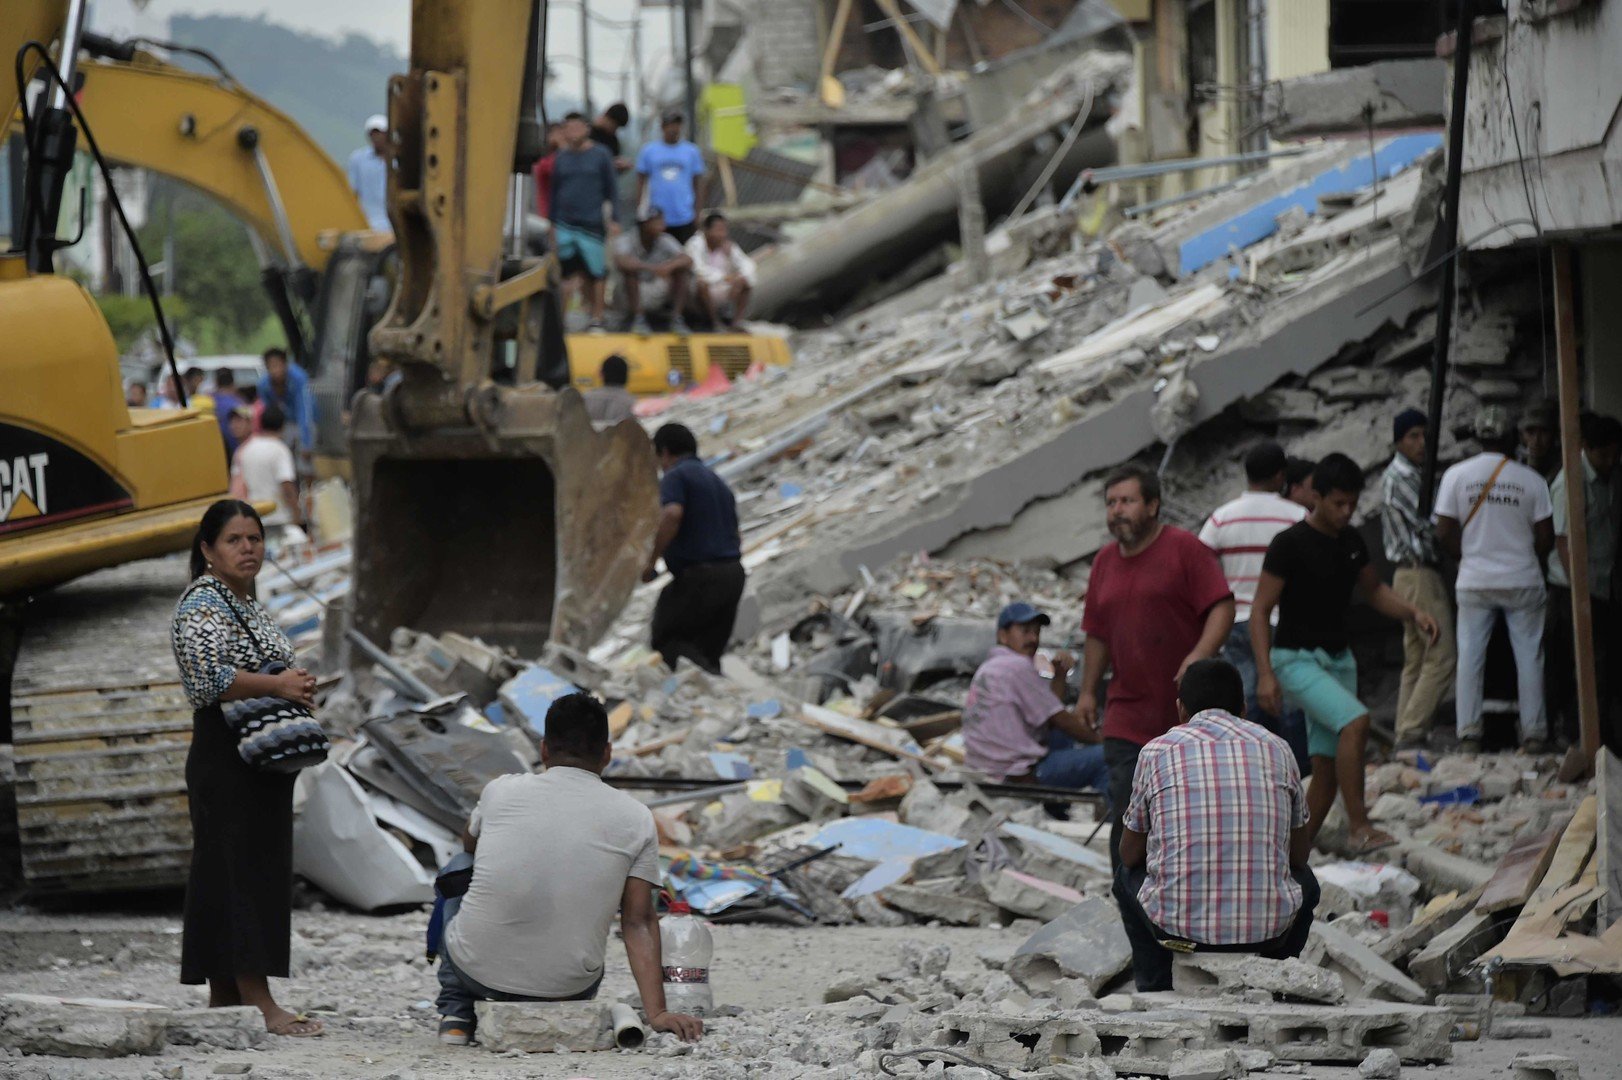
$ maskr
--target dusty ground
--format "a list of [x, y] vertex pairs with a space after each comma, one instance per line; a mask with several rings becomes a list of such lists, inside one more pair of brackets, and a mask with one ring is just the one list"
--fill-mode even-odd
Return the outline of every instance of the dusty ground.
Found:
[[[186, 1080], [212, 1075], [219, 1064], [250, 1063], [252, 1076], [288, 1080], [335, 1077], [383, 1080], [472, 1080], [485, 1077], [620, 1078], [655, 1076], [681, 1063], [663, 1037], [651, 1052], [559, 1055], [501, 1056], [476, 1048], [443, 1048], [434, 1040], [433, 974], [421, 957], [422, 914], [375, 917], [303, 910], [295, 913], [294, 978], [277, 984], [278, 997], [288, 1005], [321, 1010], [330, 1034], [318, 1040], [275, 1039], [256, 1052], [169, 1047], [160, 1057], [91, 1061], [0, 1055], [0, 1077], [59, 1080], [157, 1077], [180, 1065]], [[898, 967], [902, 942], [915, 939], [952, 947], [952, 972], [981, 970], [976, 954], [984, 948], [1011, 950], [1022, 937], [1016, 930], [852, 927], [797, 929], [722, 925], [714, 930], [717, 954], [713, 974], [717, 1003], [744, 1009], [744, 1017], [711, 1021], [711, 1042], [753, 1041], [798, 1028], [821, 1001], [822, 989], [845, 971], [876, 974]], [[176, 984], [179, 920], [174, 916], [13, 915], [0, 918], [0, 967], [8, 971], [4, 990], [140, 1000], [177, 1006], [203, 1003], [201, 991]], [[1404, 1073], [1463, 1079], [1506, 1076], [1516, 1054], [1560, 1052], [1578, 1060], [1585, 1078], [1617, 1077], [1622, 1054], [1622, 1020], [1553, 1020], [1554, 1039], [1456, 1044], [1454, 1062], [1432, 1068], [1407, 1067]], [[611, 941], [604, 996], [617, 996], [632, 986], [621, 945]], [[1355, 1077], [1356, 1069], [1312, 1067], [1303, 1071], [1310, 1077]], [[830, 1020], [830, 1028], [848, 1028], [847, 1022]]]

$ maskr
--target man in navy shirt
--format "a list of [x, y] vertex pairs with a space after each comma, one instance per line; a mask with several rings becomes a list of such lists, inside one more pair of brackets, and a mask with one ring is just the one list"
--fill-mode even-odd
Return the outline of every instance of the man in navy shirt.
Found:
[[661, 512], [653, 554], [642, 580], [651, 582], [657, 575], [657, 563], [662, 556], [672, 579], [659, 596], [652, 619], [651, 644], [672, 670], [683, 655], [710, 673], [719, 673], [721, 658], [730, 639], [745, 580], [735, 499], [726, 483], [697, 458], [697, 441], [691, 430], [679, 423], [668, 423], [656, 431], [652, 442], [663, 474], [660, 485]]

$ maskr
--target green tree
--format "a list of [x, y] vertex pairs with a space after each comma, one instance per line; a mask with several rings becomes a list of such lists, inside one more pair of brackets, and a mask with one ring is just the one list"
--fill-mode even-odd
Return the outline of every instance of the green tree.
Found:
[[151, 262], [162, 256], [165, 236], [172, 232], [174, 266], [168, 269], [182, 310], [171, 315], [172, 324], [204, 352], [242, 352], [262, 335], [262, 327], [274, 316], [260, 280], [260, 268], [244, 225], [216, 201], [167, 181], [158, 180], [149, 221], [139, 232], [142, 246]]
[[[155, 317], [149, 298], [144, 295], [132, 297], [114, 294], [97, 296], [96, 300], [112, 332], [117, 348], [121, 354], [130, 350], [141, 338], [156, 326]], [[171, 326], [175, 326], [184, 319], [186, 309], [184, 301], [175, 296], [165, 302], [164, 309]]]

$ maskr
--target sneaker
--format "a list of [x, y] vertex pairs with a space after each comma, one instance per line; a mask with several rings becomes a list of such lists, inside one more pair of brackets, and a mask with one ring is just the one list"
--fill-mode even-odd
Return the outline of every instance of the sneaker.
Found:
[[1533, 756], [1541, 755], [1547, 752], [1547, 745], [1544, 739], [1535, 737], [1524, 740], [1521, 747], [1524, 753]]
[[466, 1046], [470, 1043], [474, 1029], [474, 1022], [451, 1017], [443, 1017], [438, 1027], [438, 1037], [440, 1042], [447, 1045], [460, 1046]]
[[1482, 744], [1480, 738], [1463, 738], [1459, 740], [1458, 749], [1460, 753], [1473, 754], [1479, 754], [1482, 749]]
[[642, 336], [650, 335], [652, 332], [651, 326], [645, 316], [638, 314], [632, 322], [629, 329], [630, 333]]
[[682, 315], [678, 314], [671, 319], [670, 326], [670, 331], [674, 334], [684, 336], [691, 334], [689, 326]]
[[606, 324], [601, 320], [593, 320], [588, 324], [587, 332], [591, 334], [603, 334], [607, 332]]

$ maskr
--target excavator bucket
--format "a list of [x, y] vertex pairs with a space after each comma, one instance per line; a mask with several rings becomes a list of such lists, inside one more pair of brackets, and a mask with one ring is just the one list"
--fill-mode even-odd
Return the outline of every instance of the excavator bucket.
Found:
[[366, 394], [355, 401], [351, 444], [356, 500], [354, 624], [369, 639], [385, 646], [392, 629], [403, 626], [432, 633], [454, 630], [534, 657], [551, 640], [582, 649], [597, 641], [620, 611], [649, 559], [658, 512], [655, 463], [648, 438], [633, 421], [595, 432], [577, 393], [536, 386], [487, 388], [481, 415], [490, 418], [483, 426], [433, 429], [417, 435], [403, 434], [386, 420], [387, 398]]

